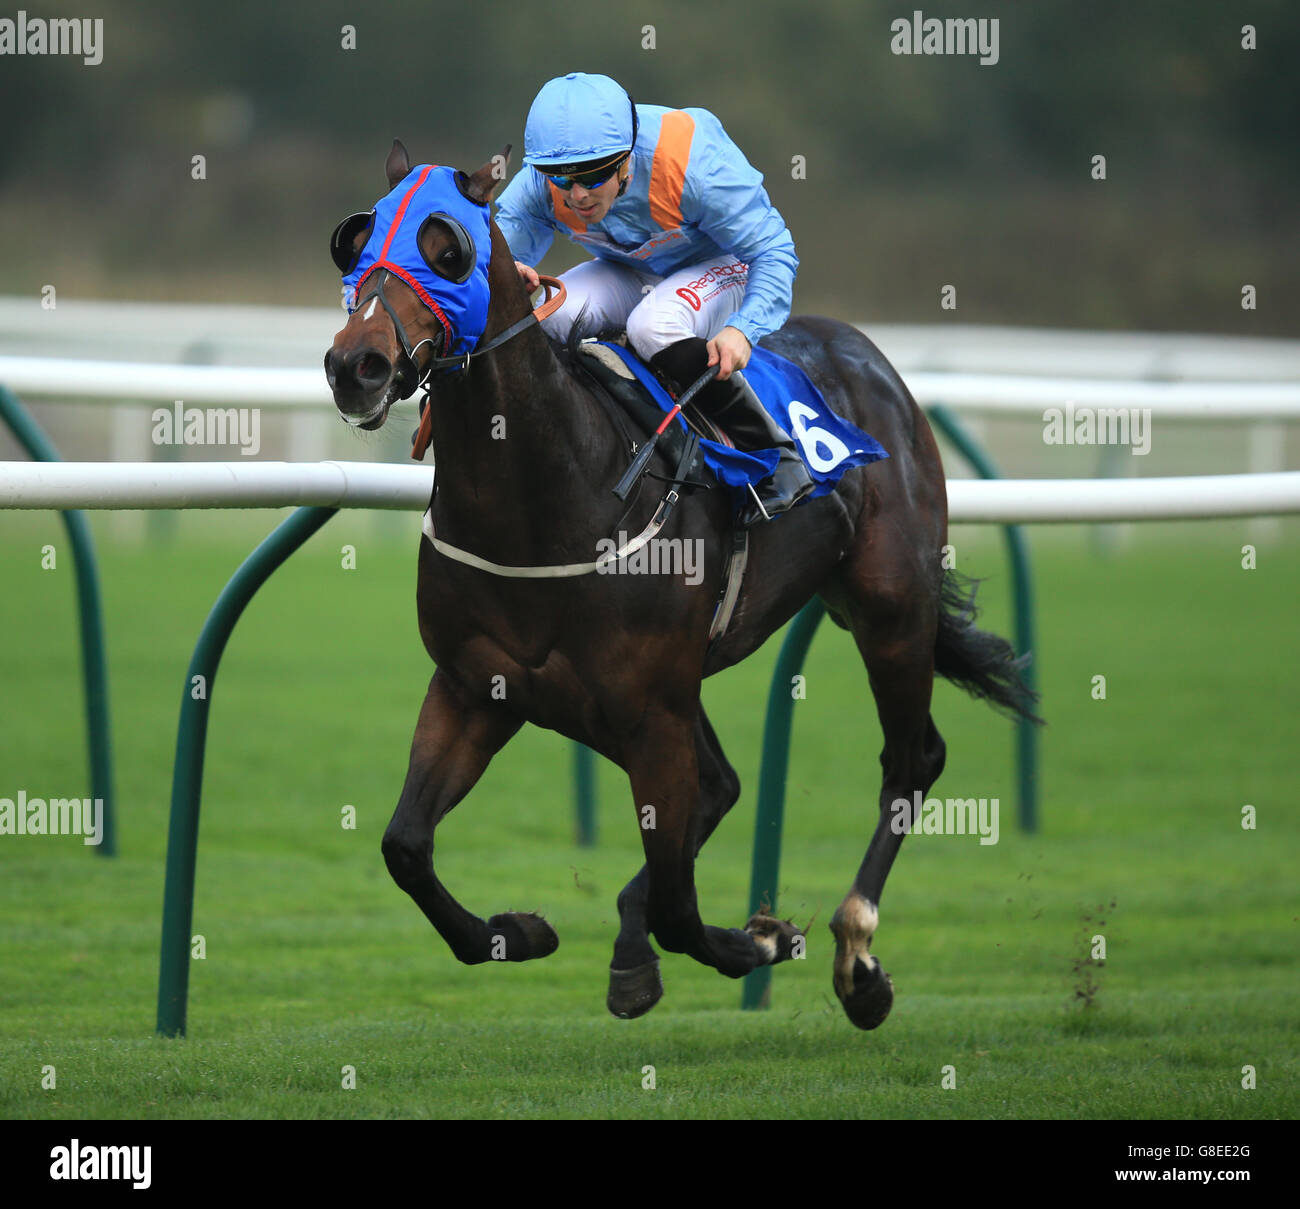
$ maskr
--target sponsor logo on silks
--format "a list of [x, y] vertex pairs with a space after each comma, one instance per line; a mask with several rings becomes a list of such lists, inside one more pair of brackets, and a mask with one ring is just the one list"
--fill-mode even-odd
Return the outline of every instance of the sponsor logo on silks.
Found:
[[686, 238], [682, 230], [674, 230], [648, 241], [633, 251], [631, 255], [639, 259], [646, 259], [662, 246]]
[[687, 287], [682, 287], [676, 290], [676, 294], [689, 304], [695, 312], [700, 311], [702, 304], [699, 295], [694, 289]]
[[747, 277], [748, 263], [738, 262], [713, 266], [701, 277], [689, 283], [690, 287], [698, 290], [719, 279], [739, 276], [742, 278]]
[[653, 255], [661, 246], [687, 238], [681, 230], [666, 233], [654, 238], [635, 248], [622, 247], [598, 232], [593, 234], [584, 232], [570, 232], [570, 238], [580, 245], [592, 249], [593, 254], [603, 259], [627, 262], [644, 261]]
[[134, 1189], [148, 1189], [151, 1185], [151, 1146], [107, 1146], [83, 1144], [74, 1137], [68, 1146], [55, 1146], [51, 1152], [50, 1180], [130, 1180]]

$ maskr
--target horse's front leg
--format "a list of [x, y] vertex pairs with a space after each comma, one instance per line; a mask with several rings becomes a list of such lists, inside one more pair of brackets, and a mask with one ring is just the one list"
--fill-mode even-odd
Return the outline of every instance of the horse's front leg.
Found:
[[[757, 966], [788, 958], [795, 929], [777, 939], [765, 922], [760, 932], [707, 926], [700, 919], [694, 882], [694, 862], [701, 843], [717, 820], [708, 820], [703, 809], [693, 720], [665, 714], [649, 720], [626, 764], [632, 786], [646, 859], [643, 871], [647, 927], [661, 946], [668, 951], [684, 953], [730, 977], [742, 977]], [[628, 890], [636, 889], [636, 878]]]
[[[664, 994], [658, 958], [650, 942], [647, 919], [649, 875], [645, 865], [618, 896], [620, 929], [614, 948], [607, 1005], [611, 1013], [621, 1018], [634, 1018], [650, 1011]], [[739, 797], [740, 781], [725, 755], [703, 708], [699, 709], [694, 730], [700, 796], [693, 848], [695, 856]], [[789, 955], [798, 932], [793, 925], [759, 915], [753, 918], [745, 928], [763, 945], [775, 945], [778, 961]]]
[[393, 878], [413, 899], [462, 963], [476, 964], [490, 960], [522, 961], [551, 954], [558, 947], [558, 937], [546, 921], [533, 914], [499, 914], [484, 922], [455, 900], [436, 877], [432, 865], [433, 837], [436, 826], [472, 789], [497, 751], [516, 733], [522, 723], [501, 708], [467, 700], [440, 670], [433, 677], [416, 725], [405, 782], [398, 805], [383, 838], [383, 854]]

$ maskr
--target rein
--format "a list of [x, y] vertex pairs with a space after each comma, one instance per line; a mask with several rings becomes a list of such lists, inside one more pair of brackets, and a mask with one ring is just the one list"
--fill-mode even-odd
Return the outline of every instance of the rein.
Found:
[[[539, 274], [539, 284], [545, 291], [544, 301], [528, 314], [496, 335], [488, 342], [461, 356], [432, 358], [414, 388], [425, 387], [425, 393], [420, 405], [420, 422], [414, 437], [411, 458], [422, 462], [432, 438], [431, 375], [439, 369], [455, 367], [462, 371], [468, 369], [471, 358], [483, 355], [505, 343], [535, 323], [547, 318], [562, 306], [567, 296], [567, 288], [560, 279]], [[379, 299], [393, 319], [405, 351], [413, 366], [418, 366], [404, 329], [382, 294], [382, 282], [375, 287]]]

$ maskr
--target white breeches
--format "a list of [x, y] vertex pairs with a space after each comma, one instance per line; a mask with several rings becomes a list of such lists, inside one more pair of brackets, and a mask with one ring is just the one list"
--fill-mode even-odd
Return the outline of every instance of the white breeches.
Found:
[[747, 266], [730, 255], [680, 270], [664, 278], [633, 266], [597, 259], [585, 262], [561, 275], [569, 293], [563, 306], [542, 322], [543, 329], [555, 339], [566, 340], [580, 311], [585, 307], [584, 327], [593, 334], [606, 327], [625, 328], [631, 348], [645, 361], [681, 339], [696, 337], [710, 339], [718, 334], [728, 317], [740, 307], [747, 279]]

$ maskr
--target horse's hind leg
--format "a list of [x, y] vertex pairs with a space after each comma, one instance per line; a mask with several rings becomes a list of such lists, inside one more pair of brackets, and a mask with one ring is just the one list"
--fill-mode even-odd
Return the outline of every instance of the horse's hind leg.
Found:
[[434, 675], [417, 722], [406, 780], [395, 812], [383, 838], [383, 852], [392, 877], [415, 901], [461, 962], [472, 965], [491, 960], [522, 961], [550, 954], [559, 944], [551, 925], [534, 914], [497, 914], [486, 922], [468, 911], [450, 895], [433, 872], [433, 834], [438, 823], [468, 794], [498, 750], [516, 733], [521, 723], [503, 711], [464, 700], [441, 670]]
[[[619, 1018], [635, 1018], [648, 1012], [662, 998], [663, 990], [658, 957], [651, 945], [647, 923], [648, 871], [645, 865], [619, 894], [620, 931], [615, 943], [607, 1007]], [[700, 786], [698, 831], [693, 846], [696, 855], [738, 798], [740, 791], [739, 778], [723, 752], [705, 711], [701, 708], [697, 718], [694, 735]]]
[[889, 977], [869, 951], [876, 928], [882, 890], [905, 833], [904, 821], [893, 805], [900, 799], [910, 806], [918, 789], [923, 797], [942, 772], [946, 749], [930, 715], [938, 609], [937, 581], [932, 583], [927, 569], [914, 565], [919, 555], [910, 551], [894, 562], [877, 545], [871, 556], [878, 578], [847, 569], [839, 597], [869, 674], [884, 737], [878, 823], [851, 889], [829, 924], [836, 939], [834, 987], [852, 1023], [863, 1029], [875, 1028], [886, 1019], [894, 997]]

